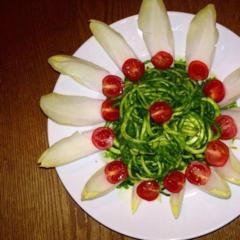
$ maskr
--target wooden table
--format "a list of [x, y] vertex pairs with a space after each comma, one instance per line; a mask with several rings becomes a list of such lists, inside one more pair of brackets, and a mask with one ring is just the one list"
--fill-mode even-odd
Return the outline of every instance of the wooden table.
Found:
[[[1, 44], [0, 57], [0, 140], [0, 181], [1, 185], [0, 192], [0, 239], [35, 239], [45, 239], [67, 240], [71, 239], [88, 240], [110, 240], [131, 239], [108, 229], [91, 218], [73, 201], [64, 188], [54, 169], [50, 170], [38, 169], [37, 160], [39, 156], [48, 146], [47, 137], [47, 118], [40, 112], [39, 103], [40, 96], [52, 91], [58, 77], [57, 73], [53, 71], [47, 63], [48, 57], [58, 53], [71, 54], [85, 41], [91, 36], [88, 26], [88, 19], [93, 18], [110, 23], [138, 13], [141, 0], [104, 0], [100, 1], [88, 0], [35, 0], [15, 1], [2, 0], [0, 4], [0, 29], [1, 35], [0, 40]], [[216, 7], [218, 14], [218, 22], [224, 25], [236, 33], [240, 35], [240, 0], [212, 0]], [[198, 239], [205, 240], [239, 240], [240, 228], [240, 217], [223, 228]], [[204, 0], [166, 0], [167, 10], [195, 13], [210, 1]]]

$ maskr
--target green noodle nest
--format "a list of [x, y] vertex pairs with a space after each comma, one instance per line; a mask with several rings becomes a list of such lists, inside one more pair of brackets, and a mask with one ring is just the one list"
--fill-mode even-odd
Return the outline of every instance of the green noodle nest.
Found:
[[[209, 141], [219, 138], [220, 132], [217, 126], [215, 126], [216, 131], [212, 130], [215, 118], [220, 115], [220, 110], [218, 105], [210, 98], [204, 96], [202, 89], [206, 81], [202, 82], [194, 81], [189, 78], [186, 71], [186, 63], [180, 60], [175, 62], [174, 67], [167, 70], [160, 70], [156, 69], [148, 62], [145, 63], [145, 73], [139, 82], [132, 82], [125, 78], [125, 86], [123, 95], [115, 99], [120, 110], [120, 119], [115, 122], [107, 122], [106, 126], [111, 127], [115, 134], [115, 140], [113, 146], [105, 152], [106, 157], [113, 159], [121, 159], [128, 167], [129, 177], [119, 187], [126, 187], [142, 180], [156, 180], [162, 186], [163, 179], [171, 170], [183, 170], [189, 162], [195, 160], [204, 161], [204, 152]], [[149, 108], [153, 103], [159, 101], [165, 101], [173, 108], [173, 114], [170, 120], [163, 124], [157, 124], [152, 121], [150, 117]]]

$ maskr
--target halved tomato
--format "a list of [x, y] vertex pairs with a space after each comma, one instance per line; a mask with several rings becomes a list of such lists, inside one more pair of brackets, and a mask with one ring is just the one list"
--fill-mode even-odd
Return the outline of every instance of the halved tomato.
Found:
[[185, 173], [185, 175], [188, 181], [193, 184], [198, 185], [204, 185], [206, 184], [211, 173], [211, 169], [205, 164], [198, 161], [192, 161], [187, 167]]
[[95, 147], [101, 150], [105, 150], [109, 148], [113, 145], [114, 138], [115, 136], [112, 129], [108, 127], [99, 127], [93, 131], [92, 137], [92, 141]]
[[173, 56], [167, 52], [163, 51], [160, 51], [156, 53], [151, 59], [152, 64], [158, 69], [162, 69], [162, 70], [170, 68], [173, 62]]
[[200, 61], [196, 60], [194, 61], [192, 61], [188, 67], [188, 74], [191, 79], [196, 80], [203, 80], [207, 78], [209, 74], [209, 70], [206, 64]]
[[120, 96], [123, 92], [123, 89], [124, 85], [122, 79], [120, 77], [113, 75], [108, 75], [103, 79], [102, 84], [102, 91], [105, 96], [113, 98]]
[[160, 191], [160, 186], [158, 182], [154, 181], [142, 181], [137, 187], [137, 193], [139, 197], [143, 199], [148, 201], [152, 201], [156, 199], [159, 195]]
[[126, 60], [123, 65], [122, 67], [122, 71], [127, 78], [132, 81], [138, 81], [144, 74], [145, 68], [144, 63], [137, 59], [131, 58], [127, 60]]
[[216, 118], [216, 122], [219, 124], [221, 130], [221, 134], [220, 139], [227, 140], [234, 138], [237, 134], [237, 127], [232, 117], [231, 117], [227, 115], [220, 115], [220, 116]]
[[222, 101], [225, 95], [225, 90], [224, 86], [222, 82], [216, 79], [213, 79], [206, 83], [203, 88], [203, 91], [205, 95], [211, 98], [216, 102], [218, 102]]
[[173, 112], [171, 106], [167, 103], [163, 101], [159, 101], [161, 102], [156, 102], [151, 105], [149, 111], [150, 111], [150, 115], [153, 121], [160, 124], [165, 122], [169, 120], [171, 117]]
[[172, 171], [164, 178], [163, 183], [164, 187], [170, 192], [175, 193], [177, 193], [181, 191], [184, 185], [185, 181], [185, 176], [182, 172], [175, 170], [173, 171]]
[[105, 100], [102, 104], [102, 106], [101, 111], [103, 119], [107, 121], [117, 121], [119, 118], [119, 108], [114, 106], [115, 103], [116, 105], [116, 101], [114, 100], [109, 99]]
[[115, 160], [107, 164], [105, 168], [105, 174], [108, 181], [109, 182], [113, 184], [115, 184], [121, 181], [126, 179], [128, 176], [128, 172], [127, 167], [123, 162], [119, 160]]
[[216, 141], [212, 141], [209, 143], [208, 144], [204, 154], [205, 155], [205, 159], [210, 165], [218, 167], [225, 165], [229, 157], [229, 150], [228, 146], [224, 143], [218, 140], [214, 140]]

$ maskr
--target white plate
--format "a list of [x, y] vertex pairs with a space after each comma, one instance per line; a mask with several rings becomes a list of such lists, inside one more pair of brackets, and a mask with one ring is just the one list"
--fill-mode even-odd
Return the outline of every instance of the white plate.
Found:
[[[58, 174], [69, 193], [79, 206], [96, 220], [109, 228], [121, 233], [135, 238], [156, 240], [185, 239], [191, 238], [205, 234], [217, 229], [228, 223], [240, 215], [240, 188], [231, 184], [232, 196], [229, 200], [218, 199], [199, 191], [188, 184], [180, 217], [177, 221], [172, 215], [167, 197], [162, 196], [162, 202], [143, 202], [136, 214], [132, 216], [130, 205], [130, 191], [121, 190], [117, 190], [101, 198], [94, 200], [85, 202], [81, 202], [80, 195], [84, 185], [90, 176], [104, 164], [100, 154], [96, 154], [62, 167], [57, 168]], [[212, 71], [217, 74], [218, 78], [222, 79], [240, 65], [240, 44], [239, 37], [224, 27], [218, 25], [220, 36], [217, 46], [216, 54], [212, 68]], [[116, 22], [112, 25], [115, 29], [122, 33], [128, 42], [140, 58], [144, 60], [149, 58], [146, 48], [142, 39], [141, 34], [137, 27], [137, 16], [133, 16]], [[92, 36], [79, 48], [75, 54], [77, 56], [91, 61], [104, 67], [114, 74], [121, 74], [108, 56]], [[176, 56], [184, 58], [186, 34], [188, 27], [193, 15], [184, 13], [174, 12], [169, 12], [174, 33], [176, 50]], [[68, 77], [61, 75], [55, 87], [55, 91], [60, 93], [69, 94], [83, 95], [101, 98], [102, 96], [91, 91], [79, 85]], [[93, 128], [94, 127], [83, 127], [79, 128], [62, 126], [55, 123], [49, 120], [48, 125], [48, 130], [49, 144], [51, 145], [58, 140], [71, 134], [77, 130], [81, 131]], [[240, 158], [239, 152], [237, 157]]]

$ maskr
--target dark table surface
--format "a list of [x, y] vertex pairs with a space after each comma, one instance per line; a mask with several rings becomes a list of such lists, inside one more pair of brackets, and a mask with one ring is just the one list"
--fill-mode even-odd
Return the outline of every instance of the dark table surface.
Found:
[[[88, 0], [30, 0], [18, 1], [1, 0], [0, 5], [0, 49], [0, 147], [0, 239], [49, 239], [66, 240], [70, 239], [91, 240], [117, 240], [130, 238], [114, 232], [100, 224], [87, 215], [71, 198], [65, 190], [54, 169], [50, 170], [39, 169], [37, 165], [38, 156], [48, 147], [47, 136], [47, 118], [40, 112], [39, 103], [40, 96], [52, 91], [58, 77], [57, 73], [53, 71], [47, 63], [48, 57], [57, 53], [72, 54], [85, 41], [91, 36], [88, 26], [88, 19], [93, 18], [111, 23], [131, 15], [137, 14], [141, 3], [141, 0], [104, 0], [100, 1]], [[221, 0], [212, 0], [216, 7], [218, 14], [217, 21], [236, 33], [240, 35], [240, 1], [236, 0], [225, 1]], [[198, 239], [205, 240], [212, 240], [227, 239], [232, 240], [239, 239], [240, 231], [240, 219], [238, 218], [226, 226]], [[167, 10], [194, 13], [211, 1], [203, 0], [166, 0]]]

